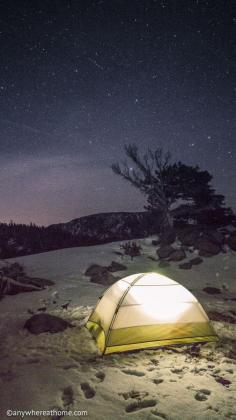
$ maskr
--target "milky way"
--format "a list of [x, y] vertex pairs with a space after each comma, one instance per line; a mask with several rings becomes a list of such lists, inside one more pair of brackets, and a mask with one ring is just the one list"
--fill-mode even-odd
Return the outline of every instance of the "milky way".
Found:
[[0, 101], [1, 105], [0, 122], [0, 221], [33, 222], [46, 225], [98, 212], [142, 210], [145, 200], [139, 193], [112, 173], [110, 165], [115, 161], [124, 159], [124, 144], [135, 143], [143, 150], [161, 146], [172, 153], [173, 158], [189, 164], [197, 164], [213, 174], [215, 188], [226, 196], [227, 203], [236, 209], [235, 178], [235, 127], [234, 108], [235, 86], [235, 18], [234, 1], [206, 1], [202, 0], [170, 1], [166, 0], [46, 1], [37, 2], [2, 2], [0, 13]]

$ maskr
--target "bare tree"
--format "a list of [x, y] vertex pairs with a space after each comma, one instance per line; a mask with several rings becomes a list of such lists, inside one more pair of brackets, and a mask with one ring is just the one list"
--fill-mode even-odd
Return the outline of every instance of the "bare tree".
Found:
[[164, 231], [173, 227], [173, 204], [180, 200], [193, 206], [197, 209], [209, 208], [220, 208], [223, 204], [224, 200], [224, 196], [217, 194], [214, 189], [210, 184], [213, 176], [207, 171], [203, 171], [197, 166], [192, 166], [186, 165], [180, 162], [171, 163], [171, 156], [169, 152], [165, 153], [162, 148], [158, 148], [154, 151], [148, 149], [147, 153], [141, 156], [136, 145], [133, 144], [125, 146], [125, 152], [131, 163], [131, 165], [125, 161], [122, 164], [116, 163], [112, 165], [113, 172], [122, 177], [143, 193], [147, 198], [147, 206], [144, 207], [149, 211], [157, 215], [161, 225], [161, 230]]
[[167, 193], [166, 174], [170, 165], [171, 156], [169, 152], [164, 153], [161, 147], [154, 151], [148, 150], [146, 154], [142, 157], [139, 154], [137, 146], [133, 144], [125, 146], [125, 151], [127, 156], [135, 167], [130, 166], [127, 162], [123, 162], [122, 165], [116, 163], [111, 166], [114, 173], [121, 176], [126, 180], [130, 182], [133, 186], [137, 188], [148, 197], [148, 205], [146, 209], [161, 214], [163, 228], [169, 228], [173, 226], [173, 218], [171, 214], [170, 207], [175, 200], [176, 199]]

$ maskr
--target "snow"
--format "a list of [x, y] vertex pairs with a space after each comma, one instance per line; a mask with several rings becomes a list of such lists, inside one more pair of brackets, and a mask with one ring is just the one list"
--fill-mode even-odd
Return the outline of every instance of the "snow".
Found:
[[[148, 419], [193, 420], [236, 419], [236, 361], [228, 356], [236, 342], [236, 325], [220, 322], [213, 323], [220, 338], [220, 342], [201, 345], [199, 355], [190, 354], [187, 346], [119, 354], [101, 357], [97, 348], [89, 333], [83, 326], [98, 298], [107, 287], [89, 282], [89, 278], [84, 275], [85, 270], [93, 263], [108, 265], [114, 260], [127, 266], [127, 270], [113, 274], [119, 278], [134, 273], [149, 271], [157, 271], [170, 277], [187, 287], [200, 301], [206, 310], [215, 310], [224, 313], [228, 310], [235, 310], [235, 302], [229, 298], [236, 295], [236, 284], [235, 280], [236, 264], [235, 253], [231, 252], [210, 258], [205, 258], [203, 263], [188, 270], [180, 270], [177, 262], [160, 269], [156, 260], [156, 248], [152, 244], [153, 237], [138, 241], [142, 247], [142, 255], [131, 260], [130, 257], [118, 255], [121, 244], [117, 242], [103, 245], [66, 249], [13, 259], [23, 265], [28, 275], [47, 278], [54, 281], [56, 285], [39, 292], [34, 292], [5, 297], [0, 303], [0, 319], [1, 323], [0, 336], [1, 349], [0, 370], [0, 419], [7, 420], [6, 409], [26, 410], [31, 408], [37, 410], [61, 409], [88, 410], [88, 419]], [[24, 322], [30, 317], [28, 310], [35, 311], [45, 303], [49, 312], [71, 321], [75, 327], [56, 334], [45, 333], [35, 336], [23, 329]], [[218, 295], [209, 295], [202, 290], [205, 286], [218, 287], [223, 291]], [[72, 389], [72, 399], [69, 404], [65, 397], [68, 387]], [[231, 382], [228, 386], [224, 386], [216, 380], [219, 376]], [[61, 305], [71, 298], [71, 303], [68, 310], [62, 310]], [[53, 416], [36, 418], [52, 420]], [[76, 420], [82, 417], [72, 416]], [[89, 392], [86, 397], [85, 387]], [[57, 304], [53, 303], [55, 296]], [[26, 416], [30, 419], [36, 417]]]

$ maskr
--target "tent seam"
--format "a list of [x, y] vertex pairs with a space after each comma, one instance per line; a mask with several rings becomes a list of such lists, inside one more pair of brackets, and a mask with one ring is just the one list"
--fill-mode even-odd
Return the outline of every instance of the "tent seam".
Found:
[[118, 303], [115, 311], [111, 321], [110, 325], [108, 329], [107, 335], [105, 338], [105, 344], [104, 353], [105, 353], [107, 346], [108, 348], [107, 344], [109, 340], [112, 328], [116, 318], [118, 312], [121, 306], [121, 305], [129, 291], [136, 282], [146, 274], [147, 273], [142, 273], [142, 274], [137, 276], [132, 283], [130, 283], [128, 287], [124, 292], [121, 297]]

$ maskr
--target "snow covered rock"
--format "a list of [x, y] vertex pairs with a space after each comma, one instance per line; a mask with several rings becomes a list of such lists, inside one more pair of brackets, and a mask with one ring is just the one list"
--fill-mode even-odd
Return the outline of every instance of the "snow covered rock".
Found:
[[201, 240], [200, 238], [197, 244], [197, 248], [199, 249], [199, 254], [200, 256], [209, 257], [216, 255], [221, 251], [221, 246], [215, 242], [211, 241], [211, 240], [206, 238], [202, 238]]
[[112, 285], [115, 281], [119, 280], [117, 278], [112, 275], [109, 271], [103, 271], [105, 272], [98, 271], [98, 272], [93, 274], [90, 279], [90, 280], [92, 283], [96, 283], [104, 285]]
[[190, 261], [192, 265], [198, 265], [202, 263], [203, 261], [203, 259], [199, 257], [195, 257], [190, 260]]
[[193, 228], [186, 228], [178, 233], [178, 237], [182, 245], [189, 246], [194, 246], [200, 235], [200, 233], [199, 229]]
[[165, 245], [161, 246], [157, 251], [157, 255], [158, 253], [159, 258], [164, 259], [164, 258], [168, 258], [175, 250], [172, 246], [168, 245]]
[[108, 271], [107, 267], [99, 265], [100, 264], [93, 264], [85, 271], [84, 275], [89, 277], [94, 275], [101, 274], [102, 274]]
[[181, 264], [179, 264], [179, 268], [182, 269], [183, 269], [187, 270], [192, 268], [192, 264], [191, 261], [186, 262]]
[[32, 317], [27, 320], [24, 326], [30, 333], [35, 334], [40, 334], [46, 332], [55, 333], [63, 331], [67, 328], [72, 327], [73, 327], [72, 324], [65, 320], [56, 316], [44, 313], [40, 313], [42, 314], [37, 314], [32, 316]]
[[186, 256], [185, 251], [181, 248], [176, 250], [175, 250], [171, 253], [169, 257], [169, 261], [178, 261], [183, 260]]
[[1, 276], [3, 277], [0, 277], [0, 296], [9, 295], [14, 295], [19, 293], [26, 292], [37, 291], [42, 290], [42, 287], [38, 287], [32, 284], [25, 284], [8, 277], [4, 276]]
[[126, 266], [122, 264], [115, 261], [112, 261], [110, 265], [107, 267], [108, 271], [113, 272], [126, 270], [127, 268]]
[[220, 292], [222, 291], [218, 288], [214, 287], [207, 287], [203, 288], [203, 291], [211, 295], [218, 294], [222, 293]]

